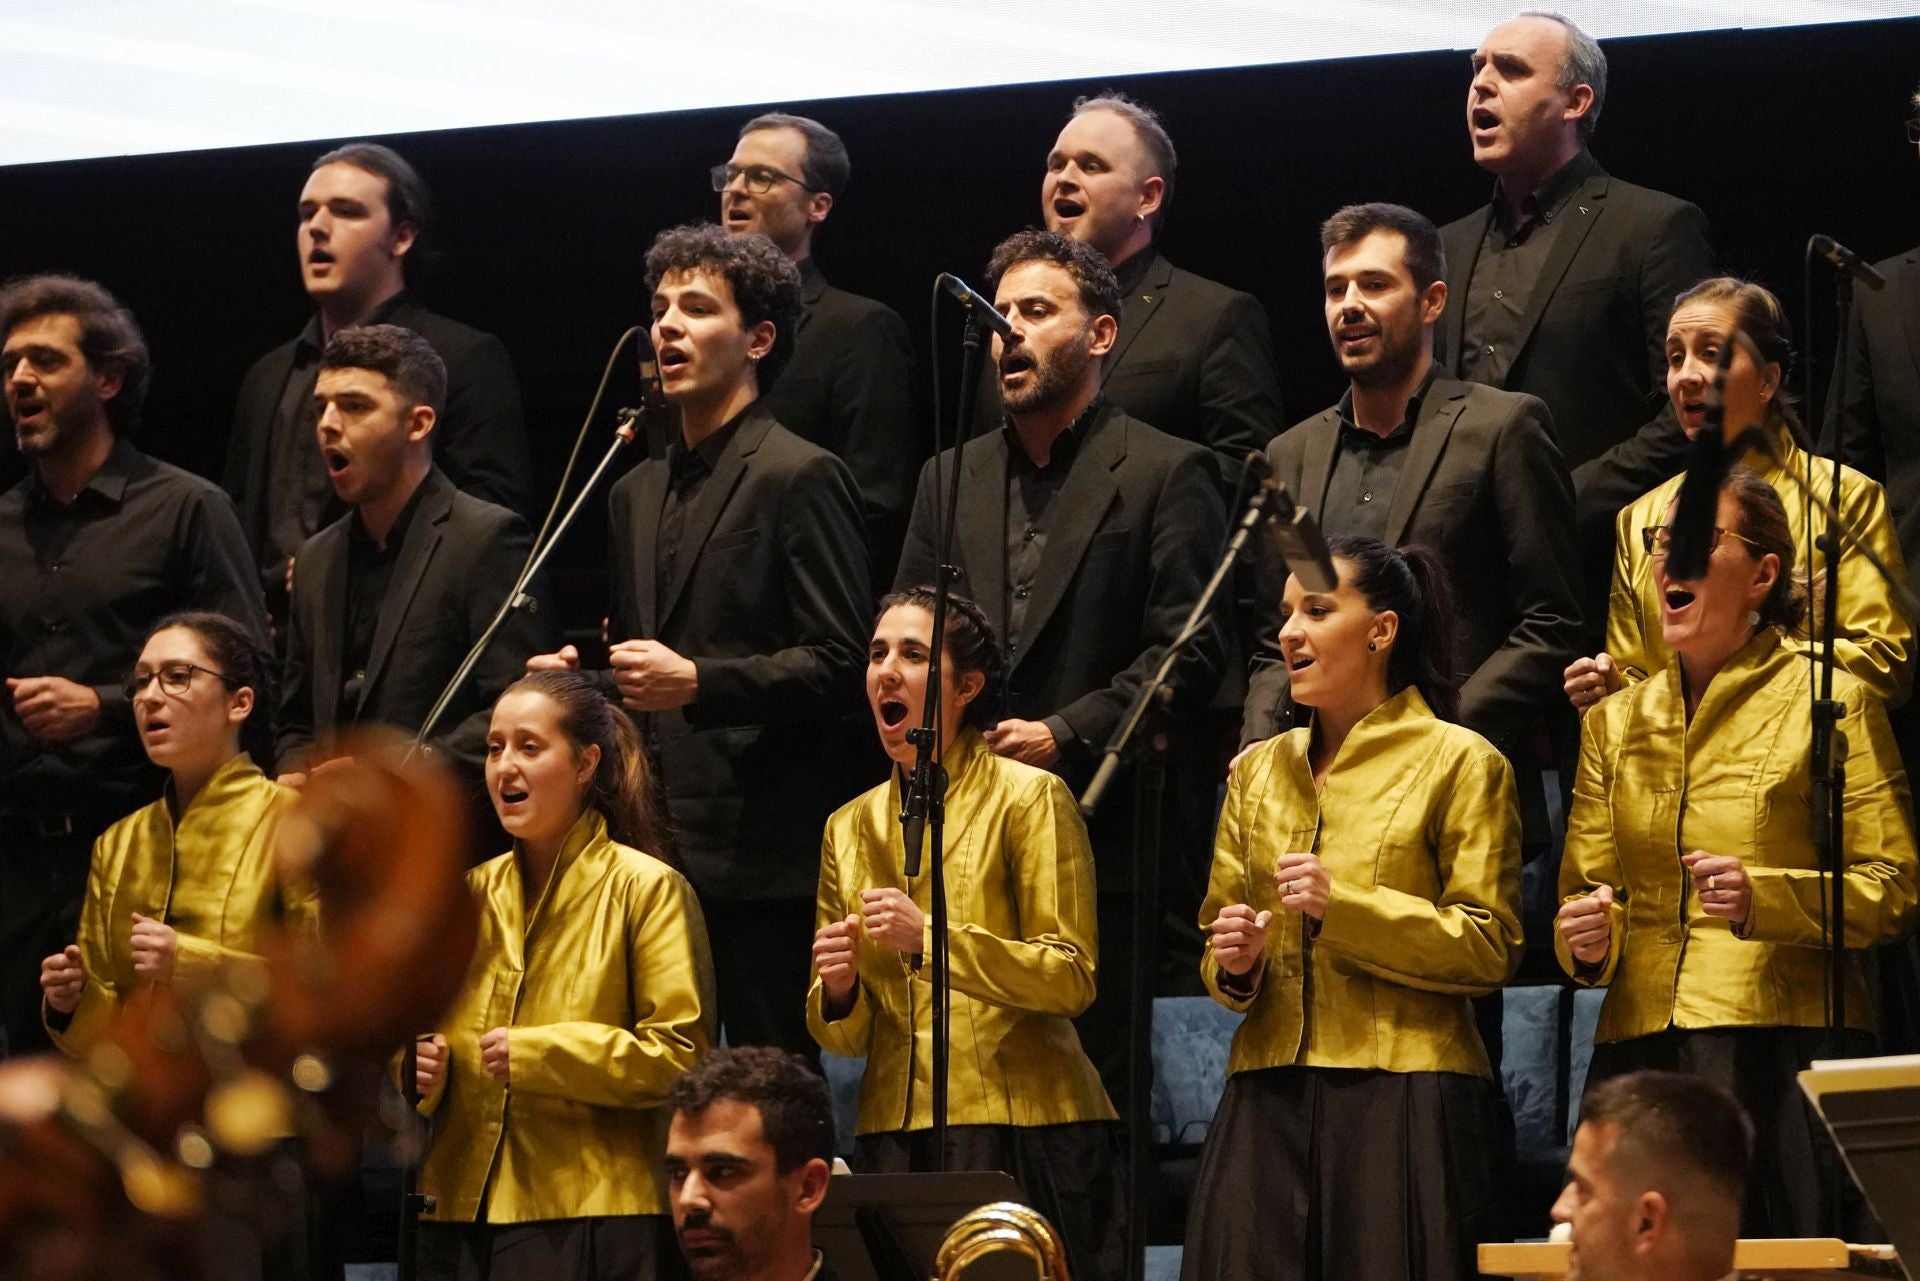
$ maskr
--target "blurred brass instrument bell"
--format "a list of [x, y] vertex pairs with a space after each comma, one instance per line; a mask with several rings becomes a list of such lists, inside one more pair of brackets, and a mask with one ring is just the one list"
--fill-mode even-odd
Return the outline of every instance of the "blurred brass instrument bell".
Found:
[[1060, 1237], [1045, 1217], [1029, 1207], [1013, 1202], [992, 1202], [961, 1217], [947, 1232], [935, 1257], [932, 1281], [1071, 1281]]

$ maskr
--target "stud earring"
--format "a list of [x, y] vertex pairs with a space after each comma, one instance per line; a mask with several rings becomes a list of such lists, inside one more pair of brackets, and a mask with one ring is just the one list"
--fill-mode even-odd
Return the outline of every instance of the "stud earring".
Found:
[[1373, 652], [1377, 651], [1377, 643], [1370, 641], [1367, 645], [1368, 652]]

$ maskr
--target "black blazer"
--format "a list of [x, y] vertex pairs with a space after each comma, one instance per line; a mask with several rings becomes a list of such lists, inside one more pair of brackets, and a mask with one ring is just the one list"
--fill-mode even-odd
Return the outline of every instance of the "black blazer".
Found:
[[[1204, 449], [1161, 433], [1106, 403], [1091, 419], [1051, 510], [1044, 558], [1024, 617], [1029, 644], [1009, 658], [1006, 713], [1022, 719], [1061, 718], [1071, 730], [1057, 769], [1077, 791], [1089, 780], [1098, 757], [1198, 599], [1223, 549], [1226, 521], [1212, 460]], [[1004, 642], [1006, 613], [1007, 434], [998, 429], [964, 444], [953, 562], [962, 572], [956, 589], [978, 603]], [[936, 540], [935, 504], [944, 505], [954, 451], [949, 450], [923, 468], [896, 583], [902, 587], [933, 580]], [[1222, 606], [1211, 625], [1201, 633], [1174, 672], [1174, 717], [1188, 722], [1206, 707], [1221, 679], [1226, 641]], [[1103, 812], [1127, 808], [1111, 801]]]
[[[1540, 399], [1442, 377], [1430, 384], [1388, 510], [1387, 541], [1398, 546], [1421, 543], [1443, 556], [1456, 589], [1462, 671], [1461, 721], [1511, 756], [1528, 749], [1548, 716], [1567, 712], [1561, 686], [1563, 669], [1579, 654], [1581, 618], [1570, 476], [1552, 437], [1550, 413]], [[1252, 657], [1242, 738], [1252, 742], [1290, 727], [1287, 670], [1277, 642], [1286, 569], [1264, 540], [1255, 540], [1261, 644]], [[1339, 428], [1337, 407], [1296, 424], [1267, 448], [1277, 478], [1304, 505], [1321, 514], [1336, 458]], [[1330, 536], [1342, 533], [1335, 513], [1322, 513], [1322, 526]]]
[[731, 900], [812, 897], [817, 888], [819, 843], [826, 817], [860, 788], [845, 791], [846, 763], [834, 749], [838, 720], [858, 705], [873, 610], [857, 490], [844, 463], [785, 430], [761, 401], [747, 410], [690, 510], [673, 580], [660, 590], [656, 541], [670, 473], [665, 459], [644, 459], [611, 491], [610, 640], [654, 638], [697, 664], [699, 693], [689, 707], [638, 717], [656, 758], [665, 804], [688, 875], [702, 895]]
[[1911, 584], [1920, 589], [1920, 248], [1876, 264], [1888, 283], [1882, 291], [1855, 290], [1846, 366], [1833, 380], [1828, 409], [1828, 439], [1835, 423], [1841, 432], [1844, 461], [1885, 486]]
[[[410, 734], [417, 732], [442, 689], [499, 607], [527, 557], [532, 537], [518, 515], [462, 492], [435, 467], [422, 483], [424, 492], [408, 526], [378, 619], [370, 660], [357, 703], [357, 721], [392, 725]], [[278, 754], [281, 770], [304, 768], [309, 747], [335, 731], [340, 692], [348, 674], [342, 671], [351, 513], [310, 537], [297, 556], [278, 721]], [[479, 784], [492, 703], [522, 673], [528, 656], [558, 649], [559, 635], [552, 601], [536, 581], [531, 591], [538, 610], [513, 614], [442, 719], [430, 743], [461, 772], [471, 791]]]
[[[1103, 395], [1131, 417], [1172, 436], [1214, 449], [1226, 489], [1232, 491], [1248, 453], [1264, 448], [1285, 424], [1268, 317], [1258, 301], [1248, 294], [1174, 267], [1163, 255], [1152, 253], [1137, 293], [1126, 299], [1114, 348], [1104, 359]], [[984, 362], [974, 428], [976, 436], [1000, 427], [1004, 417], [991, 358]]]
[[[1699, 208], [1672, 196], [1619, 181], [1594, 164], [1562, 213], [1575, 221], [1561, 228], [1531, 297], [1504, 389], [1534, 395], [1550, 406], [1556, 440], [1574, 479], [1579, 537], [1587, 551], [1588, 601], [1597, 608], [1605, 602], [1615, 515], [1619, 510], [1683, 466], [1686, 442], [1665, 395], [1665, 334], [1676, 295], [1716, 270], [1705, 217]], [[1445, 371], [1458, 371], [1467, 290], [1491, 214], [1490, 204], [1442, 228], [1450, 303], [1436, 325], [1435, 355]]]
[[[528, 511], [531, 471], [519, 389], [506, 350], [496, 337], [432, 312], [404, 294], [381, 321], [413, 330], [428, 340], [448, 368], [447, 396], [433, 433], [435, 462], [459, 489], [523, 515]], [[293, 339], [267, 353], [245, 374], [237, 399], [222, 483], [234, 499], [256, 561], [261, 559], [267, 528], [265, 505], [269, 436], [300, 338]]]
[[762, 402], [784, 428], [842, 458], [856, 481], [872, 548], [897, 549], [922, 444], [912, 391], [914, 356], [904, 321], [892, 309], [879, 302], [830, 286], [810, 256], [801, 262], [803, 308], [791, 359], [762, 397]]

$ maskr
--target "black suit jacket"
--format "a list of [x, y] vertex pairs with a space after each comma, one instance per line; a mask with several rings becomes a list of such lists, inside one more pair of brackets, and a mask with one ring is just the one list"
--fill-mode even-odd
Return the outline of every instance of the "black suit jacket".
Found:
[[[1094, 414], [1075, 453], [1064, 486], [1052, 502], [1045, 553], [1025, 615], [1026, 647], [1009, 657], [1006, 714], [1023, 719], [1061, 718], [1071, 730], [1056, 769], [1077, 792], [1089, 779], [1102, 751], [1197, 601], [1223, 548], [1225, 516], [1212, 460], [1201, 447], [1173, 438], [1106, 404]], [[1008, 435], [999, 429], [965, 443], [960, 452], [960, 485], [953, 560], [962, 573], [956, 589], [979, 604], [1001, 638], [1005, 638]], [[955, 452], [949, 450], [923, 468], [896, 584], [903, 587], [934, 580], [937, 500], [944, 507]], [[1220, 610], [1192, 644], [1173, 672], [1173, 718], [1187, 727], [1207, 705], [1221, 679], [1226, 641]], [[1100, 811], [1132, 821], [1128, 805], [1114, 797]], [[1108, 884], [1113, 864], [1106, 860], [1100, 878]]]
[[[1105, 356], [1102, 395], [1131, 417], [1168, 434], [1212, 448], [1226, 489], [1232, 491], [1248, 453], [1264, 448], [1284, 424], [1270, 325], [1264, 310], [1253, 296], [1177, 268], [1157, 251], [1152, 251], [1137, 293], [1126, 299], [1114, 348]], [[975, 419], [976, 436], [1000, 427], [1004, 417], [991, 358], [985, 360]]]
[[[459, 491], [436, 467], [422, 483], [424, 490], [402, 542], [376, 626], [373, 647], [357, 705], [357, 722], [389, 724], [411, 735], [418, 730], [441, 691], [500, 606], [527, 557], [532, 537], [517, 514]], [[335, 732], [341, 689], [349, 674], [342, 671], [351, 513], [312, 536], [298, 553], [278, 721], [280, 768], [304, 768], [313, 745]], [[552, 602], [537, 580], [530, 590], [539, 608], [512, 615], [447, 711], [430, 743], [457, 767], [472, 792], [480, 781], [491, 708], [498, 695], [523, 672], [527, 657], [559, 648], [559, 635]]]
[[848, 467], [858, 488], [871, 550], [896, 550], [921, 449], [912, 388], [914, 358], [905, 323], [893, 310], [879, 302], [830, 286], [810, 256], [801, 262], [803, 308], [791, 359], [761, 399], [782, 427], [838, 456]]
[[1920, 589], [1920, 248], [1876, 264], [1888, 283], [1882, 291], [1857, 289], [1851, 316], [1846, 366], [1833, 379], [1828, 410], [1829, 438], [1834, 425], [1840, 430], [1845, 461], [1885, 486], [1911, 584]]
[[[1606, 601], [1614, 519], [1619, 510], [1683, 466], [1686, 442], [1665, 395], [1665, 335], [1675, 296], [1716, 269], [1705, 216], [1694, 204], [1612, 178], [1595, 163], [1562, 212], [1574, 222], [1561, 227], [1532, 295], [1504, 389], [1535, 395], [1551, 408], [1555, 437], [1574, 479], [1579, 537], [1586, 552], [1584, 602], [1599, 612]], [[1442, 228], [1450, 303], [1436, 325], [1435, 355], [1445, 371], [1458, 371], [1468, 287], [1491, 215], [1490, 204]], [[1588, 631], [1603, 625], [1605, 613], [1597, 612]]]
[[[531, 471], [519, 389], [506, 350], [496, 337], [432, 312], [404, 294], [382, 320], [410, 329], [427, 339], [447, 366], [448, 392], [433, 435], [436, 463], [459, 489], [523, 515], [528, 511]], [[237, 396], [223, 482], [238, 507], [244, 529], [257, 562], [263, 558], [267, 527], [265, 508], [269, 437], [294, 359], [298, 337], [268, 352], [246, 373]]]
[[[1387, 541], [1397, 546], [1423, 544], [1442, 555], [1456, 590], [1462, 672], [1461, 720], [1511, 756], [1528, 747], [1546, 717], [1565, 710], [1561, 673], [1579, 652], [1581, 620], [1570, 477], [1551, 433], [1551, 416], [1540, 399], [1442, 377], [1430, 384], [1388, 510]], [[1243, 737], [1248, 742], [1280, 732], [1290, 726], [1287, 673], [1278, 643], [1286, 568], [1264, 540], [1255, 540], [1261, 645], [1252, 658]], [[1340, 414], [1331, 408], [1294, 426], [1267, 448], [1277, 479], [1305, 505], [1321, 513], [1337, 454]], [[1322, 527], [1329, 536], [1341, 534], [1337, 514], [1322, 512]]]
[[854, 481], [841, 460], [785, 430], [761, 401], [746, 411], [690, 510], [671, 583], [657, 582], [657, 533], [670, 473], [665, 459], [645, 459], [611, 490], [610, 639], [654, 638], [697, 665], [697, 701], [684, 708], [639, 717], [655, 755], [666, 806], [689, 877], [702, 895], [724, 899], [811, 898], [817, 889], [819, 843], [826, 816], [855, 792], [843, 790], [847, 764], [834, 749], [839, 718], [858, 704], [872, 613], [869, 572]]

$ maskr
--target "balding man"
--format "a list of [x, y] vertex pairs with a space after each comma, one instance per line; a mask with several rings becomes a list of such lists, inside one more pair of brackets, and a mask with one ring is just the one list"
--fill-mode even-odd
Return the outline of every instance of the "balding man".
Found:
[[1573, 1281], [1715, 1281], [1731, 1273], [1752, 1144], [1752, 1128], [1738, 1104], [1722, 1090], [1699, 1077], [1678, 1073], [1645, 1071], [1612, 1078], [1586, 1094], [1568, 1168], [1568, 1182], [1552, 1210], [1554, 1220], [1570, 1225], [1573, 1249], [1568, 1276]]

